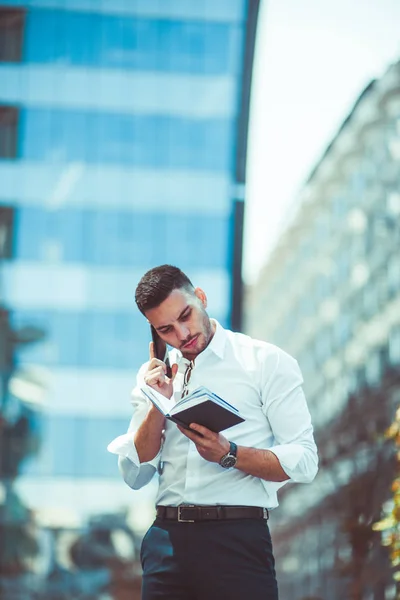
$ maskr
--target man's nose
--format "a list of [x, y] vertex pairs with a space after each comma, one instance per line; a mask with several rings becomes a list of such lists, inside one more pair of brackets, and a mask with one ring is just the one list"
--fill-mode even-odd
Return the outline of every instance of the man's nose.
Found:
[[178, 329], [178, 336], [180, 340], [182, 342], [188, 339], [189, 336], [190, 338], [190, 332], [187, 326], [183, 325], [180, 325]]

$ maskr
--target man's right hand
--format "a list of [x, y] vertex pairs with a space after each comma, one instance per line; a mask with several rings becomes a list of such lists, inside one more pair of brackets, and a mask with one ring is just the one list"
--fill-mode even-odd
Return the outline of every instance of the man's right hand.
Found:
[[173, 382], [178, 370], [178, 364], [173, 364], [171, 368], [172, 374], [171, 378], [167, 377], [166, 373], [167, 369], [165, 363], [155, 357], [155, 352], [154, 343], [150, 342], [149, 350], [150, 360], [144, 378], [145, 383], [166, 397], [171, 398], [173, 394]]

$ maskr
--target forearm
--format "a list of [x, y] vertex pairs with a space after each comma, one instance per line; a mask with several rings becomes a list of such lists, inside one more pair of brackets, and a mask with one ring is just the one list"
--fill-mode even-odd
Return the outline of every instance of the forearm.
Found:
[[237, 453], [237, 462], [235, 468], [236, 468], [246, 473], [267, 481], [280, 482], [290, 479], [283, 469], [276, 455], [269, 450], [251, 448], [249, 447], [239, 446]]
[[135, 434], [134, 441], [140, 463], [151, 461], [156, 456], [160, 449], [162, 433], [165, 423], [165, 418], [156, 408], [151, 407], [141, 425]]
[[[269, 450], [242, 446], [238, 446], [236, 468], [246, 473], [267, 481], [280, 482], [291, 479], [283, 469], [279, 460], [275, 454]], [[211, 462], [219, 463], [222, 457], [229, 451], [230, 443], [222, 434], [215, 433], [204, 427], [198, 424], [191, 424], [190, 429], [184, 429], [178, 426], [179, 430], [195, 444], [198, 452], [202, 458]], [[198, 432], [203, 437], [199, 438]]]

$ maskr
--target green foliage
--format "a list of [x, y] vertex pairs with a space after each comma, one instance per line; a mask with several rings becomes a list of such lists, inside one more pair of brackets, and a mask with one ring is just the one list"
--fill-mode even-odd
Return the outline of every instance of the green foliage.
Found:
[[[396, 475], [391, 485], [392, 497], [384, 511], [381, 520], [372, 524], [372, 530], [382, 532], [382, 544], [388, 548], [391, 562], [393, 569], [393, 577], [396, 582], [400, 582], [400, 452], [398, 449], [396, 454], [397, 464]], [[396, 412], [395, 419], [385, 433], [385, 438], [393, 440], [396, 448], [400, 448], [400, 407]]]

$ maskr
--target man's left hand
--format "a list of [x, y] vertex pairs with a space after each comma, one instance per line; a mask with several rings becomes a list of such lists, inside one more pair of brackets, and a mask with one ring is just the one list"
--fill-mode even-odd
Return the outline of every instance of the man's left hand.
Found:
[[223, 435], [216, 433], [200, 425], [194, 423], [190, 425], [191, 430], [185, 429], [178, 425], [178, 429], [196, 445], [197, 450], [202, 458], [208, 461], [219, 463], [222, 457], [230, 451], [230, 443]]

